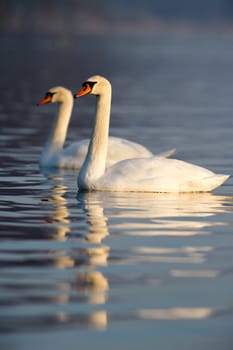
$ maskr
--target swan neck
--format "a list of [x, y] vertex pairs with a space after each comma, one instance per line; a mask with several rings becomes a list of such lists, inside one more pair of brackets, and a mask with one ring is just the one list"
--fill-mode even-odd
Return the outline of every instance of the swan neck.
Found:
[[63, 149], [64, 143], [66, 138], [67, 132], [68, 127], [72, 111], [73, 105], [73, 99], [71, 95], [68, 99], [68, 96], [67, 96], [66, 100], [60, 103], [59, 104], [57, 116], [54, 121], [53, 125], [50, 131], [48, 138], [41, 156], [42, 162], [47, 160]]
[[80, 189], [89, 189], [95, 180], [102, 176], [105, 172], [106, 166], [106, 162], [108, 147], [108, 141], [109, 127], [111, 107], [111, 86], [102, 93], [102, 94], [97, 96], [96, 107], [96, 118], [94, 128], [93, 128], [91, 140], [89, 146], [87, 155], [79, 174], [78, 185]]

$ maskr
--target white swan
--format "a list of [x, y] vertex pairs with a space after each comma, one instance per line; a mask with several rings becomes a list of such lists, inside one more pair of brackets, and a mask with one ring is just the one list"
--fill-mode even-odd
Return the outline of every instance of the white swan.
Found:
[[78, 185], [79, 190], [122, 191], [166, 192], [208, 192], [219, 186], [228, 179], [229, 175], [217, 175], [211, 171], [196, 165], [173, 159], [166, 159], [153, 156], [148, 158], [128, 159], [119, 162], [106, 170], [106, 162], [108, 143], [108, 137], [110, 113], [111, 85], [109, 81], [103, 77], [99, 76], [92, 76], [84, 83], [82, 88], [74, 97], [79, 97], [88, 94], [92, 94], [97, 96], [97, 105], [96, 118], [87, 155], [78, 177]]
[[[70, 90], [60, 86], [49, 89], [44, 98], [39, 101], [37, 105], [41, 105], [53, 102], [59, 103], [58, 113], [50, 132], [49, 136], [40, 157], [40, 167], [51, 167], [75, 169], [79, 169], [82, 165], [87, 153], [89, 143], [90, 139], [85, 139], [81, 141], [73, 143], [68, 148], [63, 148], [72, 111], [73, 107], [73, 96]], [[130, 158], [149, 157], [153, 155], [150, 151], [143, 146], [137, 143], [129, 141], [125, 139], [114, 137], [110, 137], [109, 140], [108, 152], [107, 156], [106, 165], [108, 167], [121, 160]], [[171, 150], [167, 152], [159, 154], [158, 156], [167, 157], [173, 154], [176, 150]]]

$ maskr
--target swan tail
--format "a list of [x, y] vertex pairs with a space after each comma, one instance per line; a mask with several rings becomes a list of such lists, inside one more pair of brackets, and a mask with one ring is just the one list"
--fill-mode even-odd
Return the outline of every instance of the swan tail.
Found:
[[165, 152], [163, 152], [156, 154], [156, 157], [168, 158], [176, 153], [176, 149], [175, 148], [170, 150], [169, 150]]
[[203, 179], [203, 186], [205, 191], [205, 187], [206, 187], [206, 191], [211, 191], [222, 185], [228, 178], [229, 180], [230, 175], [218, 174], [217, 174], [210, 177], [206, 178]]

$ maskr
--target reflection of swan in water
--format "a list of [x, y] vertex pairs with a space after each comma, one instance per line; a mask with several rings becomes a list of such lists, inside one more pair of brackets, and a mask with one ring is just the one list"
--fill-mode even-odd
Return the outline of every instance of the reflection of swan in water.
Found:
[[[49, 236], [52, 236], [55, 241], [61, 241], [61, 248], [49, 252], [52, 257], [53, 264], [57, 269], [62, 269], [79, 267], [79, 273], [75, 272], [74, 280], [58, 283], [56, 286], [58, 293], [53, 297], [53, 301], [61, 305], [68, 304], [70, 299], [70, 289], [74, 289], [79, 293], [87, 298], [87, 304], [102, 305], [106, 303], [109, 284], [107, 279], [102, 272], [95, 270], [100, 266], [106, 266], [109, 253], [109, 247], [100, 243], [108, 235], [107, 226], [107, 220], [103, 213], [103, 207], [83, 201], [82, 208], [85, 212], [89, 231], [85, 238], [85, 247], [80, 248], [75, 244], [67, 255], [66, 249], [62, 249], [64, 241], [68, 239], [71, 228], [71, 222], [67, 201], [65, 197], [67, 190], [65, 178], [58, 172], [49, 175], [49, 179], [53, 184], [49, 198], [42, 202], [51, 207], [50, 214], [46, 221], [50, 227], [50, 231]], [[108, 321], [106, 310], [95, 310], [89, 313], [85, 318], [85, 323], [89, 326], [99, 330], [105, 329]], [[57, 319], [63, 322], [69, 322], [71, 316], [64, 312], [57, 313]], [[81, 317], [78, 313], [77, 318]]]
[[[196, 194], [162, 194], [120, 193], [88, 192], [90, 193], [78, 194], [78, 201], [93, 214], [95, 210], [99, 215], [100, 222], [104, 223], [104, 236], [109, 235], [109, 232], [119, 233], [127, 236], [164, 236], [168, 235], [173, 236], [191, 236], [209, 233], [209, 227], [223, 224], [210, 218], [226, 210], [225, 204], [229, 200], [227, 197], [219, 196], [210, 193]], [[214, 249], [211, 245], [205, 246], [195, 246], [165, 247], [157, 245], [154, 247], [141, 242], [140, 246], [131, 245], [127, 254], [118, 249], [118, 261], [134, 263], [143, 262], [155, 262], [188, 264], [201, 264], [205, 261], [205, 256]], [[214, 275], [210, 270], [204, 273], [209, 276]], [[178, 275], [179, 271], [172, 271], [173, 275]], [[106, 215], [108, 218], [108, 228], [106, 225]], [[101, 221], [101, 214], [103, 217]]]
[[[109, 241], [113, 232], [116, 236], [118, 227], [120, 235], [142, 235], [142, 239], [121, 239], [122, 246], [115, 247], [114, 254], [116, 258], [115, 263], [123, 262], [124, 266], [131, 264], [135, 266], [134, 271], [143, 263], [151, 264], [151, 270], [157, 263], [168, 264], [162, 268], [168, 271], [155, 278], [151, 273], [148, 280], [149, 284], [159, 283], [167, 278], [215, 278], [219, 271], [209, 268], [205, 261], [209, 252], [215, 250], [210, 239], [206, 245], [199, 244], [207, 241], [201, 241], [195, 246], [196, 239], [183, 239], [175, 240], [176, 244], [160, 245], [161, 239], [150, 240], [144, 239], [143, 235], [157, 235], [172, 234], [177, 236], [199, 234], [209, 232], [205, 227], [218, 224], [218, 213], [226, 212], [227, 202], [233, 200], [226, 197], [211, 194], [167, 195], [145, 195], [130, 193], [126, 194], [93, 192], [78, 196], [78, 201], [86, 208], [91, 209], [96, 208], [96, 212], [107, 218], [108, 227], [104, 226], [108, 231]], [[140, 308], [140, 303], [134, 314], [134, 319], [145, 320], [200, 320], [209, 318], [214, 316], [217, 311], [213, 308], [194, 305], [184, 307], [158, 308]], [[169, 239], [164, 239], [162, 244], [169, 242]], [[89, 218], [94, 214], [94, 209]]]
[[85, 239], [88, 243], [88, 246], [86, 247], [86, 251], [89, 256], [88, 263], [88, 268], [84, 275], [79, 276], [82, 281], [85, 281], [85, 283], [93, 288], [98, 288], [106, 290], [109, 287], [107, 279], [98, 271], [93, 271], [93, 267], [107, 265], [108, 261], [109, 252], [110, 248], [106, 245], [102, 244], [102, 240], [109, 235], [106, 216], [104, 214], [104, 209], [102, 203], [97, 200], [97, 202], [89, 193], [84, 194], [78, 194], [78, 207], [84, 211], [86, 215], [86, 219], [88, 226], [87, 231], [89, 232], [85, 235]]
[[108, 231], [107, 222], [107, 218], [104, 214], [104, 209], [102, 203], [97, 196], [87, 193], [79, 193], [78, 195], [79, 207], [85, 211], [87, 219], [88, 227], [88, 233], [85, 237], [88, 242], [95, 243], [101, 243], [102, 240], [109, 235]]
[[[53, 240], [58, 241], [66, 241], [69, 235], [71, 228], [70, 220], [70, 216], [67, 205], [67, 201], [65, 195], [67, 191], [67, 187], [65, 184], [65, 178], [58, 174], [49, 175], [49, 179], [53, 184], [50, 191], [51, 191], [50, 196], [45, 200], [41, 203], [46, 203], [46, 206], [50, 206], [50, 210], [46, 210], [50, 213], [46, 220], [49, 226], [49, 231], [48, 236], [52, 236]], [[58, 250], [50, 252], [53, 256], [53, 263], [57, 268], [61, 268], [74, 267], [75, 263], [74, 259], [70, 256], [63, 250]]]
[[[111, 237], [112, 232], [117, 235], [118, 231], [124, 235], [152, 235], [161, 235], [172, 234], [177, 236], [199, 234], [208, 226], [219, 224], [214, 220], [209, 220], [217, 214], [226, 211], [227, 198], [210, 194], [162, 195], [131, 193], [115, 193], [95, 192], [78, 194], [78, 208], [85, 212], [85, 217], [87, 224], [87, 234], [86, 239], [83, 243], [82, 248], [87, 258], [86, 263], [80, 266], [73, 265], [77, 269], [70, 282], [62, 283], [60, 287], [61, 294], [58, 303], [67, 305], [71, 289], [77, 291], [83, 303], [90, 303], [90, 310], [85, 316], [85, 326], [92, 327], [96, 329], [105, 329], [108, 324], [108, 313], [105, 305], [111, 285], [108, 280], [108, 276], [104, 273], [105, 265], [109, 264], [110, 249], [106, 244]], [[128, 251], [121, 252], [121, 247], [115, 250], [116, 263], [133, 264], [143, 262], [158, 262], [169, 263], [171, 267], [168, 273], [176, 278], [184, 276], [184, 272], [180, 267], [185, 266], [186, 277], [191, 270], [187, 265], [191, 263], [191, 267], [196, 266], [195, 271], [196, 276], [200, 276], [199, 272], [202, 268], [206, 254], [215, 248], [211, 246], [185, 246], [165, 247], [159, 245], [159, 241], [153, 246], [148, 246], [146, 240], [133, 241]], [[138, 310], [138, 318], [185, 317], [184, 310], [166, 312], [155, 309], [151, 315], [147, 310]], [[73, 262], [80, 253], [75, 244], [71, 249]], [[68, 322], [70, 315], [63, 313], [59, 316]], [[201, 272], [208, 276], [215, 272], [206, 270]], [[82, 317], [78, 311], [77, 318]], [[65, 220], [69, 220], [69, 216], [65, 216]], [[171, 263], [181, 264], [175, 266]], [[68, 263], [63, 265], [68, 268]]]
[[[78, 197], [78, 206], [86, 215], [86, 221], [88, 226], [87, 231], [89, 232], [85, 235], [85, 239], [88, 245], [86, 248], [86, 252], [89, 256], [88, 263], [83, 271], [77, 275], [77, 279], [76, 288], [83, 293], [88, 296], [88, 303], [96, 305], [104, 305], [107, 301], [109, 286], [108, 278], [101, 272], [97, 270], [100, 266], [104, 266], [108, 264], [109, 250], [111, 249], [106, 245], [102, 244], [102, 240], [109, 235], [107, 224], [107, 219], [104, 213], [103, 205], [98, 200], [96, 201], [88, 194], [80, 194]], [[105, 310], [90, 312], [89, 321], [91, 326], [97, 329], [105, 329], [108, 322], [107, 312]]]
[[65, 192], [66, 194], [67, 188], [63, 183], [59, 183], [59, 184], [54, 185], [51, 191], [52, 192], [49, 201], [52, 205], [52, 212], [48, 220], [49, 223], [54, 223], [56, 227], [56, 229], [53, 238], [57, 240], [65, 240], [70, 230], [70, 226], [69, 213], [67, 207], [67, 201], [64, 197]]
[[85, 273], [81, 274], [78, 275], [78, 286], [79, 290], [80, 288], [84, 290], [84, 291], [88, 291], [89, 295], [88, 299], [88, 303], [93, 304], [104, 304], [106, 301], [107, 296], [106, 294], [109, 288], [109, 283], [107, 279], [101, 272], [97, 271], [93, 271], [89, 270], [91, 271], [86, 271]]
[[[213, 225], [208, 218], [218, 213], [226, 210], [224, 202], [228, 197], [219, 196], [209, 193], [167, 194], [137, 193], [117, 193], [91, 192], [93, 193], [78, 194], [78, 198], [85, 198], [86, 206], [95, 205], [95, 210], [103, 214], [103, 206], [105, 207], [105, 211], [109, 213], [108, 217], [109, 221], [108, 225], [109, 229], [113, 228], [110, 219], [118, 219], [114, 224], [114, 230], [119, 230], [128, 235], [182, 235], [192, 235], [200, 233], [200, 229]], [[104, 221], [104, 230], [102, 232], [103, 236], [108, 236], [108, 231], [106, 225], [106, 221]], [[214, 226], [219, 223], [213, 222]]]
[[137, 312], [136, 315], [139, 319], [150, 320], [194, 320], [205, 319], [212, 316], [216, 313], [216, 309], [212, 308], [208, 308], [202, 307], [196, 308], [192, 307], [194, 308], [178, 308], [150, 309], [142, 309]]

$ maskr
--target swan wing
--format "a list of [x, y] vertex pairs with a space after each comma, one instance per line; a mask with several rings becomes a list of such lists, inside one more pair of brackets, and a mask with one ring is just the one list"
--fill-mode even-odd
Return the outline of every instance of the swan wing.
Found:
[[[122, 160], [136, 158], [145, 158], [153, 156], [153, 153], [148, 149], [142, 145], [140, 144], [126, 139], [110, 136], [108, 142], [108, 151], [106, 164], [107, 168], [118, 162]], [[162, 153], [156, 154], [156, 156], [165, 158], [169, 157], [175, 153], [176, 151], [177, 150], [173, 149]]]
[[175, 148], [164, 152], [159, 153], [155, 155], [157, 157], [168, 158], [175, 154], [176, 153], [176, 149]]
[[59, 168], [74, 169], [80, 169], [85, 159], [87, 152], [89, 143], [89, 139], [84, 139], [84, 140], [77, 142], [72, 143], [71, 145], [65, 148], [55, 157], [54, 162], [55, 166]]
[[108, 150], [106, 162], [106, 166], [107, 168], [120, 161], [126, 159], [145, 157], [150, 157], [154, 154], [145, 147], [138, 143], [121, 138], [110, 136], [108, 140]]
[[[140, 144], [122, 138], [110, 137], [109, 140], [107, 160], [106, 168], [107, 168], [122, 160], [134, 158], [150, 157], [154, 155], [145, 147]], [[60, 152], [56, 154], [51, 158], [46, 166], [50, 167], [54, 167], [70, 169], [80, 169], [85, 159], [87, 153], [90, 140], [88, 139], [84, 139], [80, 141], [72, 143], [71, 145], [65, 148]], [[160, 153], [155, 156], [162, 157], [169, 157], [175, 153], [175, 148], [166, 152]]]
[[208, 169], [179, 160], [154, 157], [142, 158], [126, 160], [120, 162], [107, 169], [105, 174], [95, 182], [94, 189], [98, 190], [119, 191], [130, 191], [153, 192], [208, 192], [221, 185], [230, 176], [226, 175], [217, 175]]

